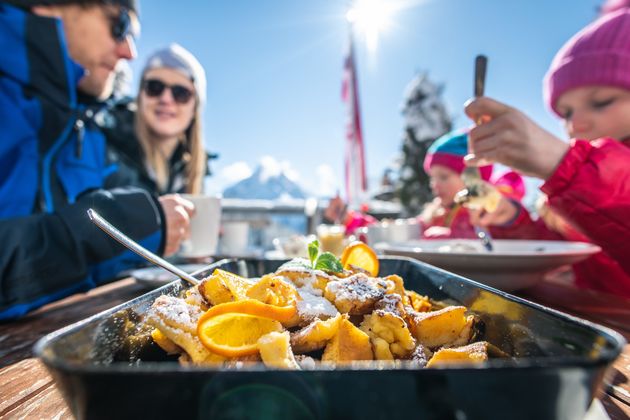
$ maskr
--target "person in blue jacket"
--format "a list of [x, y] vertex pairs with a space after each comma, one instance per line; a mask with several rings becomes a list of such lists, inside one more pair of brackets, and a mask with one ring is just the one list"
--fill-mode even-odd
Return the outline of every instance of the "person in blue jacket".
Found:
[[86, 214], [87, 208], [93, 208], [124, 232], [152, 251], [167, 255], [174, 253], [189, 234], [189, 221], [194, 209], [193, 204], [174, 194], [156, 198], [144, 190], [128, 187], [106, 190], [102, 188], [108, 177], [117, 172], [116, 164], [107, 160], [105, 139], [92, 120], [102, 99], [111, 94], [114, 71], [120, 61], [135, 57], [134, 31], [139, 27], [136, 0], [1, 0], [0, 8], [0, 320], [13, 319], [47, 303], [90, 288], [113, 279], [123, 271], [138, 264], [139, 258], [123, 248], [92, 224]]

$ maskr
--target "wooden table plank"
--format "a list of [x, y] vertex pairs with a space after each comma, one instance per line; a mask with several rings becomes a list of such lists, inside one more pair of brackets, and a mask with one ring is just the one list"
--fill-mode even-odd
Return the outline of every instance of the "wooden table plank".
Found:
[[17, 407], [36, 396], [51, 386], [53, 381], [43, 364], [38, 359], [30, 358], [0, 369], [0, 395], [2, 395], [0, 402], [0, 419]]
[[621, 401], [620, 401], [609, 395], [604, 395], [599, 399], [606, 411], [611, 420], [628, 420], [630, 417], [630, 406]]
[[45, 306], [21, 319], [14, 321], [9, 324], [0, 324], [0, 368], [32, 356], [32, 347], [39, 338], [51, 332], [130, 300], [151, 290], [145, 286], [136, 282], [132, 279], [126, 279], [91, 290], [83, 294], [78, 294]]
[[[22, 404], [7, 412], [5, 418], [16, 419], [72, 419], [74, 418], [68, 406], [63, 399], [52, 382], [49, 386], [33, 398], [26, 401]], [[4, 417], [5, 415], [0, 414], [0, 417]]]
[[[93, 290], [87, 293], [73, 296], [46, 306], [22, 319], [8, 324], [0, 324], [0, 418], [72, 418], [70, 411], [45, 368], [38, 360], [32, 358], [32, 346], [41, 336], [141, 295], [150, 290], [130, 279], [125, 279]], [[532, 290], [523, 291], [520, 296], [574, 315], [612, 326], [630, 341], [630, 300], [602, 294], [580, 291], [561, 282], [543, 282]], [[614, 420], [630, 418], [630, 345], [626, 345], [623, 355], [611, 366], [610, 386], [601, 393], [601, 402], [610, 417]]]

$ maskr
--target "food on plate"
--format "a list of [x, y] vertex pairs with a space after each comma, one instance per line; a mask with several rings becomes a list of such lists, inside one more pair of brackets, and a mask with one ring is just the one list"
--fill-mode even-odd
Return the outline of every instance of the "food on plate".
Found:
[[147, 323], [155, 328], [151, 334], [153, 341], [168, 354], [177, 354], [182, 363], [233, 367], [246, 362], [260, 362], [273, 369], [309, 369], [331, 364], [335, 365], [371, 361], [404, 361], [418, 368], [448, 366], [455, 364], [486, 362], [491, 346], [485, 342], [475, 342], [475, 317], [463, 306], [446, 306], [405, 288], [403, 277], [394, 274], [378, 278], [378, 262], [373, 261], [374, 252], [364, 244], [352, 244], [343, 252], [341, 261], [330, 253], [321, 251], [316, 241], [308, 246], [309, 259], [297, 258], [282, 265], [273, 273], [266, 274], [259, 279], [249, 279], [218, 269], [196, 287], [186, 290], [182, 297], [162, 296], [155, 300], [147, 316]]
[[448, 245], [439, 246], [438, 250], [439, 252], [450, 253], [466, 253], [485, 252], [489, 251], [483, 248], [481, 244], [475, 244], [459, 242], [455, 242]]
[[[496, 211], [502, 197], [498, 189], [488, 182], [484, 181], [480, 178], [474, 177], [470, 177], [465, 180], [466, 188], [458, 192], [457, 193], [454, 198], [455, 203], [461, 204], [471, 209], [482, 209], [490, 213]], [[461, 178], [465, 178], [463, 174]]]

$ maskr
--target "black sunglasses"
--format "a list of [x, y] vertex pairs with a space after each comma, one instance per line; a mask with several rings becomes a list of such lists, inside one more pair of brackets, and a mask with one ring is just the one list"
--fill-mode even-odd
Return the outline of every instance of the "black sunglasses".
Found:
[[124, 41], [130, 34], [133, 38], [131, 16], [130, 18], [129, 11], [125, 8], [121, 7], [118, 13], [114, 14], [106, 13], [107, 16], [110, 22], [110, 29], [111, 35], [116, 42], [120, 43]]
[[174, 100], [180, 104], [187, 104], [194, 95], [193, 91], [184, 86], [176, 84], [172, 85], [169, 85], [158, 79], [147, 79], [143, 81], [143, 88], [148, 97], [160, 97], [166, 88], [170, 89]]

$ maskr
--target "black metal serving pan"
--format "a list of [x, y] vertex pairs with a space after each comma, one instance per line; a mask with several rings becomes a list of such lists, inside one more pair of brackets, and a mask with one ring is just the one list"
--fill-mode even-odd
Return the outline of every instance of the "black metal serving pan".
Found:
[[[540, 306], [415, 260], [381, 257], [381, 275], [398, 274], [404, 278], [406, 287], [435, 299], [464, 305], [479, 317], [481, 337], [515, 357], [506, 359], [492, 359], [482, 367], [423, 369], [382, 367], [340, 367], [336, 369], [291, 371], [271, 370], [260, 364], [239, 369], [182, 366], [175, 360], [170, 360], [149, 341], [138, 337], [133, 327], [160, 294], [178, 295], [186, 286], [176, 281], [124, 304], [45, 336], [35, 345], [35, 353], [44, 361], [76, 418], [128, 418], [295, 419], [540, 419], [582, 419], [603, 380], [606, 369], [620, 353], [625, 342], [624, 338], [610, 329]], [[209, 266], [196, 276], [201, 279], [218, 267], [244, 276], [255, 277], [274, 271], [284, 261], [274, 260], [223, 260]]]

